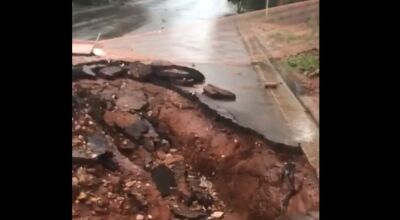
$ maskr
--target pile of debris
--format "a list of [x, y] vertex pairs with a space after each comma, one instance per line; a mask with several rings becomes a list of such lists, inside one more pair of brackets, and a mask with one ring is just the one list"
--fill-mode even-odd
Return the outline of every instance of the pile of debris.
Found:
[[[88, 79], [96, 79], [94, 78], [99, 77], [110, 80], [121, 78], [127, 78], [144, 82], [150, 81], [154, 83], [171, 85], [187, 87], [191, 87], [197, 84], [204, 83], [205, 79], [204, 75], [200, 72], [194, 69], [188, 67], [180, 66], [167, 62], [154, 62], [150, 64], [145, 64], [141, 62], [125, 62], [119, 61], [115, 62], [109, 61], [100, 61], [92, 64], [82, 65], [72, 68], [73, 80], [85, 78]], [[229, 100], [233, 101], [236, 99], [236, 95], [230, 91], [208, 83], [203, 89], [204, 94], [214, 99], [223, 100]]]
[[[157, 72], [147, 65], [139, 63], [132, 63], [128, 65], [124, 63], [101, 63], [85, 65], [73, 68], [73, 85], [72, 104], [73, 108], [72, 129], [72, 148], [73, 166], [72, 170], [73, 200], [73, 218], [93, 216], [107, 216], [111, 218], [126, 219], [133, 215], [138, 219], [170, 219], [170, 215], [185, 219], [199, 219], [203, 218], [216, 219], [222, 217], [225, 205], [219, 200], [211, 182], [205, 177], [196, 172], [185, 162], [182, 154], [171, 142], [165, 134], [156, 130], [148, 106], [148, 97], [141, 88], [136, 87], [127, 81], [119, 78], [131, 78], [142, 81], [152, 80], [163, 80], [169, 83], [189, 85], [204, 80], [203, 76], [195, 72], [184, 71], [174, 66], [156, 66]], [[146, 86], [145, 90], [155, 93], [160, 92], [160, 88], [153, 86]], [[158, 203], [160, 207], [153, 207]]]

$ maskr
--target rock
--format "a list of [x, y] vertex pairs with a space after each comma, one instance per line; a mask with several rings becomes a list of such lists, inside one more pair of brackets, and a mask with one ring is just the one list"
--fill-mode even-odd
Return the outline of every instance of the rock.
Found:
[[236, 99], [236, 95], [233, 93], [229, 91], [218, 87], [211, 84], [207, 84], [203, 89], [203, 93], [210, 97], [214, 99], [227, 100], [234, 100]]
[[148, 131], [148, 127], [146, 125], [143, 121], [140, 120], [135, 123], [131, 125], [124, 128], [124, 132], [131, 137], [137, 140], [140, 140], [143, 134], [147, 132]]
[[147, 101], [145, 96], [143, 92], [135, 92], [128, 95], [124, 95], [118, 98], [116, 102], [115, 103], [118, 108], [119, 109], [123, 111], [135, 111], [140, 110], [145, 106], [147, 105]]
[[220, 211], [215, 211], [217, 212], [213, 212], [210, 217], [213, 219], [215, 219], [222, 218], [222, 217], [224, 214], [224, 212]]
[[76, 94], [74, 93], [72, 93], [72, 101], [73, 107], [80, 107], [84, 105], [85, 103], [85, 101], [80, 97]]
[[138, 193], [129, 193], [127, 194], [128, 200], [129, 198], [131, 202], [133, 207], [137, 208], [138, 211], [140, 211], [147, 206], [148, 203], [144, 196]]
[[75, 199], [82, 201], [86, 199], [87, 199], [87, 194], [86, 193], [81, 191], [79, 194], [79, 196]]
[[91, 157], [93, 156], [86, 153], [81, 150], [73, 149], [72, 152], [72, 163], [78, 165], [93, 165], [97, 163], [97, 157]]
[[136, 182], [137, 181], [130, 181], [124, 184], [126, 185], [124, 186], [128, 187], [132, 187]]
[[92, 153], [97, 156], [105, 153], [108, 146], [107, 140], [106, 140], [105, 136], [101, 133], [96, 133], [89, 136], [88, 137], [86, 141], [87, 141], [87, 146]]
[[213, 199], [211, 195], [210, 195], [206, 192], [195, 191], [193, 194], [193, 200], [198, 201], [198, 203], [206, 207], [206, 208], [211, 207], [213, 203]]
[[96, 79], [96, 74], [93, 75], [93, 74], [87, 71], [87, 68], [85, 68], [85, 70], [81, 67], [72, 67], [72, 80], [74, 81], [80, 79], [92, 79], [92, 80]]
[[98, 161], [103, 165], [103, 167], [111, 171], [115, 171], [118, 170], [119, 166], [118, 165], [114, 160], [113, 158], [113, 154], [110, 152], [106, 152], [98, 157]]
[[207, 178], [203, 176], [200, 178], [200, 182], [199, 186], [206, 189], [211, 189], [213, 186], [212, 182], [211, 182], [206, 179]]
[[147, 81], [152, 74], [153, 71], [151, 66], [149, 65], [144, 64], [140, 62], [135, 62], [131, 63], [131, 66], [128, 72], [129, 75], [134, 79], [140, 81]]
[[113, 102], [109, 101], [105, 101], [106, 106], [105, 106], [108, 111], [111, 111], [114, 107], [115, 106]]
[[169, 141], [165, 139], [161, 139], [160, 144], [160, 149], [166, 153], [168, 153], [170, 149], [170, 145]]
[[174, 170], [177, 183], [178, 200], [181, 201], [183, 201], [185, 205], [191, 205], [192, 201], [192, 193], [190, 189], [190, 187], [187, 183], [185, 175], [185, 170], [184, 166], [180, 166], [178, 165]]
[[136, 149], [137, 149], [137, 146], [132, 142], [128, 140], [124, 141], [118, 145], [118, 148], [123, 151], [127, 152], [131, 152]]
[[151, 170], [153, 163], [153, 158], [151, 154], [146, 152], [145, 156], [144, 157], [144, 166], [146, 170]]
[[155, 146], [152, 140], [148, 139], [144, 139], [144, 143], [143, 144], [145, 149], [149, 152], [154, 152], [155, 150]]
[[157, 188], [160, 192], [163, 197], [169, 195], [171, 190], [171, 187], [175, 187], [176, 185], [174, 174], [169, 168], [162, 164], [156, 167], [151, 171], [151, 175], [153, 180], [155, 183]]
[[82, 70], [84, 73], [94, 77], [96, 77], [96, 73], [94, 73], [91, 67], [86, 65], [85, 64], [82, 68]]
[[269, 88], [273, 89], [277, 88], [278, 85], [283, 84], [280, 82], [265, 82], [264, 84], [264, 88]]
[[148, 127], [148, 131], [145, 135], [146, 137], [153, 138], [158, 138], [159, 136], [158, 134], [151, 123], [146, 119], [142, 119], [143, 123]]
[[131, 137], [137, 140], [141, 139], [142, 135], [147, 132], [148, 128], [145, 123], [142, 122], [144, 121], [138, 121], [138, 122], [131, 125], [125, 128], [124, 129], [125, 133]]
[[120, 76], [122, 72], [123, 72], [121, 67], [119, 66], [109, 66], [100, 69], [99, 72], [100, 75], [107, 79], [114, 79], [119, 76]]
[[78, 180], [79, 185], [86, 186], [92, 186], [98, 183], [98, 180], [92, 175], [87, 173], [85, 169], [83, 167], [79, 167], [76, 173], [76, 177]]
[[182, 218], [192, 219], [196, 219], [204, 217], [208, 216], [204, 213], [199, 211], [193, 211], [191, 210], [186, 206], [182, 204], [174, 204], [172, 207], [172, 211], [175, 216]]

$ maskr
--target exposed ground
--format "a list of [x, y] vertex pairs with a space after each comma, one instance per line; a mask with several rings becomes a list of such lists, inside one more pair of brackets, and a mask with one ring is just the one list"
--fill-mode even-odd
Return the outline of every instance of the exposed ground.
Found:
[[[288, 219], [300, 216], [309, 217], [319, 211], [319, 184], [315, 173], [302, 153], [289, 147], [272, 144], [260, 136], [225, 119], [200, 102], [194, 97], [177, 89], [174, 85], [182, 81], [169, 78], [177, 73], [185, 72], [190, 74], [183, 81], [198, 83], [202, 81], [201, 74], [189, 68], [177, 70], [169, 65], [168, 72], [156, 65], [133, 64], [118, 62], [92, 68], [94, 75], [79, 72], [83, 67], [73, 67], [73, 100], [72, 137], [73, 165], [72, 169], [73, 201], [73, 219], [187, 219]], [[110, 66], [122, 66], [125, 71], [120, 72], [103, 68]]]

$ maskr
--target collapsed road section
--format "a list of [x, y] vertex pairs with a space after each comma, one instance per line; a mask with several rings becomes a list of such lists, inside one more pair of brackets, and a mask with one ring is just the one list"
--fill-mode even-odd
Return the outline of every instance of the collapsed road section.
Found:
[[[162, 220], [177, 219], [234, 219], [243, 220], [266, 219], [318, 219], [319, 203], [319, 183], [315, 172], [301, 152], [292, 150], [289, 146], [276, 146], [252, 132], [245, 129], [208, 108], [192, 95], [179, 90], [179, 86], [191, 86], [205, 82], [205, 77], [198, 70], [166, 63], [145, 64], [140, 62], [108, 61], [99, 61], [72, 66], [72, 104], [73, 108], [72, 125], [72, 153], [73, 157], [72, 174], [72, 214], [74, 219], [158, 219]], [[212, 86], [211, 94], [220, 93], [232, 95], [229, 91]]]

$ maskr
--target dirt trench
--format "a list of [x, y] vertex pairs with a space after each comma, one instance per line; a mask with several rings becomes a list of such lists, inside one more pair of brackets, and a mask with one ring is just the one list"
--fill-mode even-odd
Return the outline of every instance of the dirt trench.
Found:
[[[131, 75], [122, 74], [117, 77], [75, 77], [72, 84], [73, 94], [73, 165], [72, 169], [73, 199], [73, 219], [83, 219], [229, 219], [253, 220], [260, 219], [315, 219], [312, 214], [319, 211], [319, 183], [314, 171], [303, 154], [292, 150], [289, 146], [283, 147], [275, 146], [259, 136], [226, 120], [205, 106], [189, 94], [181, 94], [172, 90], [173, 84], [169, 81], [162, 83], [158, 80], [133, 80]], [[154, 67], [150, 66], [148, 72], [154, 71]]]

